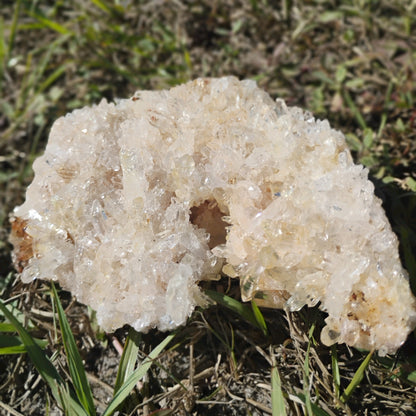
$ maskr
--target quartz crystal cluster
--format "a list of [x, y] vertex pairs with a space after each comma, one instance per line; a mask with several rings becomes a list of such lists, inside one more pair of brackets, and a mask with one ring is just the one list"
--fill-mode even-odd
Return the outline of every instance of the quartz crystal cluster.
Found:
[[14, 245], [14, 261], [25, 283], [37, 278], [56, 280], [80, 300], [95, 309], [100, 325], [109, 332], [127, 323], [140, 332], [155, 327], [165, 331], [185, 323], [195, 306], [207, 303], [197, 282], [218, 278], [222, 274], [240, 279], [243, 300], [254, 299], [259, 305], [294, 310], [318, 304], [328, 315], [321, 337], [325, 345], [340, 342], [367, 349], [379, 349], [382, 354], [393, 352], [403, 343], [416, 322], [415, 300], [410, 292], [408, 280], [399, 260], [398, 243], [364, 168], [354, 164], [342, 133], [298, 108], [288, 108], [281, 99], [274, 101], [252, 81], [240, 81], [232, 76], [216, 79], [199, 79], [166, 91], [139, 91], [131, 98], [79, 109], [57, 120], [53, 126], [45, 153], [34, 162], [35, 178], [27, 191], [26, 202], [13, 212], [11, 241]]

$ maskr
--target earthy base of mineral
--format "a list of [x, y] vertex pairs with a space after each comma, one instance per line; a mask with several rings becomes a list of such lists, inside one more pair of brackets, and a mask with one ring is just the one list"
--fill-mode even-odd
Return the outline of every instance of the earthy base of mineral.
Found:
[[253, 82], [228, 77], [217, 79], [200, 79], [164, 92], [139, 91], [130, 99], [77, 110], [56, 121], [52, 129], [45, 154], [34, 162], [35, 179], [28, 189], [25, 203], [15, 209], [11, 240], [15, 247], [14, 260], [25, 282], [38, 278], [55, 280], [97, 311], [98, 321], [107, 332], [128, 323], [141, 332], [153, 327], [168, 330], [184, 323], [195, 307], [206, 303], [197, 282], [217, 278], [221, 273], [240, 278], [243, 300], [255, 299], [261, 305], [297, 310], [305, 305], [318, 305], [329, 314], [321, 337], [324, 343], [342, 342], [366, 349], [379, 349], [381, 354], [393, 352], [402, 344], [416, 323], [415, 301], [399, 259], [397, 238], [392, 231], [365, 169], [353, 163], [343, 135], [331, 129], [327, 121], [321, 121], [297, 108], [288, 108], [282, 100], [274, 101]]

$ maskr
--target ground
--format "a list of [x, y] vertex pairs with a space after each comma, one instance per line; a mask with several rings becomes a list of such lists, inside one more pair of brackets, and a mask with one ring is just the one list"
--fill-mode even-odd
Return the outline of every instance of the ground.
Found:
[[[345, 133], [356, 162], [366, 165], [399, 240], [402, 260], [409, 273], [412, 290], [416, 293], [416, 54], [416, 4], [409, 0], [316, 0], [132, 1], [76, 0], [72, 2], [4, 0], [0, 12], [0, 298], [16, 308], [15, 314], [44, 345], [49, 356], [53, 356], [60, 373], [67, 377], [66, 359], [50, 300], [50, 285], [43, 281], [23, 286], [11, 264], [8, 217], [14, 206], [23, 202], [26, 187], [32, 180], [32, 161], [43, 152], [52, 122], [72, 109], [99, 102], [102, 96], [110, 100], [131, 96], [137, 89], [162, 89], [197, 77], [231, 75], [253, 79], [272, 96], [284, 98], [288, 104], [301, 106]], [[140, 414], [219, 415], [271, 415], [271, 370], [277, 367], [288, 414], [345, 415], [414, 415], [416, 398], [416, 341], [413, 333], [396, 355], [383, 358], [373, 355], [360, 384], [343, 403], [340, 398], [368, 354], [342, 345], [327, 349], [318, 339], [325, 315], [314, 308], [290, 314], [274, 310], [262, 310], [268, 330], [267, 335], [224, 306], [219, 305], [195, 312], [185, 327], [178, 330], [174, 343], [164, 352], [129, 398], [120, 415]], [[113, 334], [102, 333], [96, 324], [93, 311], [75, 301], [68, 292], [59, 293], [91, 383], [98, 412], [102, 412], [112, 393], [122, 348], [129, 329], [124, 327]], [[26, 354], [0, 355], [0, 415], [56, 415], [63, 414]], [[141, 336], [139, 360], [144, 358], [167, 334], [152, 331]], [[208, 288], [239, 300], [238, 284], [225, 278]]]

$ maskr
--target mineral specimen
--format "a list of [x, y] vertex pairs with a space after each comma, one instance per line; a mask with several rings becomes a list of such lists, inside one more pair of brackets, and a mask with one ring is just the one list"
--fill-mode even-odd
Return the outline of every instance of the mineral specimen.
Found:
[[198, 285], [201, 280], [216, 279], [221, 273], [240, 278], [243, 300], [254, 299], [261, 305], [294, 310], [318, 304], [328, 315], [322, 337], [324, 343], [344, 342], [357, 347], [380, 350], [381, 354], [393, 352], [404, 342], [408, 333], [416, 324], [416, 309], [405, 272], [399, 262], [398, 243], [362, 166], [354, 164], [342, 133], [331, 129], [327, 121], [315, 120], [312, 115], [297, 108], [288, 108], [282, 100], [274, 101], [252, 81], [227, 77], [218, 79], [199, 79], [166, 91], [138, 91], [133, 98], [77, 110], [57, 120], [53, 126], [45, 153], [34, 162], [35, 177], [27, 192], [26, 202], [14, 211], [11, 240], [14, 245], [14, 261], [25, 283], [37, 278], [55, 280], [97, 311], [98, 321], [108, 332], [128, 323], [140, 332], [153, 327], [166, 331], [184, 323], [196, 306], [207, 302]]

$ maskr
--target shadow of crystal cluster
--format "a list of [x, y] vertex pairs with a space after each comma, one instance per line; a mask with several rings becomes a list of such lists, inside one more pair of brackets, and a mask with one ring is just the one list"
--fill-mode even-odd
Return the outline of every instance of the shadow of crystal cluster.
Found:
[[138, 91], [133, 98], [77, 110], [57, 120], [53, 126], [45, 153], [34, 162], [35, 177], [27, 192], [25, 203], [13, 211], [11, 240], [14, 245], [14, 261], [25, 283], [37, 278], [56, 280], [79, 299], [96, 310], [100, 325], [109, 332], [127, 323], [140, 332], [155, 327], [168, 330], [184, 324], [196, 305], [207, 304], [197, 282], [218, 278], [222, 273], [240, 279], [243, 300], [253, 299], [261, 306], [295, 309], [318, 304], [328, 315], [322, 337], [324, 344], [340, 342], [367, 349], [379, 349], [381, 354], [393, 352], [402, 344], [416, 323], [415, 302], [398, 255], [398, 244], [364, 167], [354, 164], [342, 134], [299, 108], [288, 108], [282, 100], [274, 101], [252, 81], [225, 77], [217, 79], [199, 79], [166, 91]]

